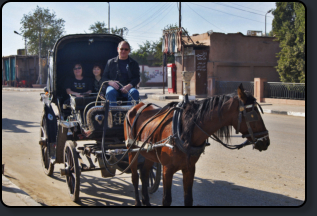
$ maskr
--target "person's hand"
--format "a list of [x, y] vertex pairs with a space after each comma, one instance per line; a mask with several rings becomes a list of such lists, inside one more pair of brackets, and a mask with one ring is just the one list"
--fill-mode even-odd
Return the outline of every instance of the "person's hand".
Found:
[[129, 84], [127, 85], [122, 88], [121, 87], [121, 92], [126, 94], [127, 92], [128, 94], [129, 90], [133, 87]]
[[119, 84], [115, 83], [117, 82], [112, 81], [111, 80], [108, 84], [117, 90], [119, 89]]

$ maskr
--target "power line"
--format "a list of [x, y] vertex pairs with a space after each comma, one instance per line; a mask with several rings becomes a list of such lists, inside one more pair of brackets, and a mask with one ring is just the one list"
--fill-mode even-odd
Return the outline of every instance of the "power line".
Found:
[[266, 16], [265, 15], [250, 11], [242, 9], [227, 5], [220, 3], [212, 2], [212, 3], [220, 5], [227, 7], [233, 8], [239, 10], [251, 13], [262, 16]]
[[[148, 18], [147, 18], [142, 22], [135, 26], [131, 28], [131, 30], [139, 26], [145, 22], [149, 21], [154, 15], [153, 14]], [[155, 13], [159, 14], [159, 12], [163, 9], [161, 8], [165, 8], [168, 3], [165, 3], [164, 5], [157, 10], [158, 11], [153, 13], [155, 14]]]
[[[142, 11], [142, 13], [140, 13], [140, 16], [138, 16], [135, 18], [132, 19], [135, 20], [140, 18], [140, 17], [144, 17], [150, 13], [151, 13], [153, 9], [157, 7], [157, 6], [160, 2], [155, 3], [157, 4], [152, 5], [149, 9], [145, 9], [141, 7], [140, 8]], [[133, 23], [133, 21], [131, 22], [130, 22], [125, 26], [127, 26]], [[148, 11], [145, 13], [143, 13], [143, 11]]]
[[[231, 4], [236, 5], [242, 7], [251, 9], [257, 11], [264, 13], [266, 13], [266, 12], [258, 10], [248, 7], [244, 6], [231, 2], [230, 1]], [[270, 18], [275, 18], [273, 17], [272, 17]]]
[[160, 15], [163, 17], [157, 22], [155, 22], [157, 23], [153, 25], [149, 28], [148, 29], [148, 30], [151, 29], [159, 23], [165, 18], [167, 14], [170, 14], [168, 13], [172, 10], [170, 9], [173, 9], [173, 7], [170, 7], [168, 11], [167, 9], [165, 12], [165, 14]]
[[218, 10], [214, 9], [204, 6], [193, 3], [189, 3], [192, 4], [202, 7], [212, 10], [213, 10], [223, 13], [233, 16], [239, 17], [245, 19], [252, 21], [263, 23], [265, 23], [260, 21], [250, 19], [245, 17], [238, 16], [233, 14], [228, 13]]
[[[137, 33], [144, 33], [157, 35], [162, 33], [155, 33], [147, 31], [137, 31]], [[129, 31], [129, 33], [132, 32], [134, 32], [132, 33], [136, 32], [134, 29], [133, 31]]]
[[[140, 32], [136, 33], [138, 34], [129, 34], [128, 37], [129, 35], [132, 36], [144, 35], [146, 35]], [[157, 35], [161, 35], [159, 34], [153, 34], [150, 36]], [[150, 35], [152, 33], [149, 33], [145, 32], [145, 33]]]
[[187, 4], [186, 2], [186, 6], [188, 7], [193, 11], [199, 16], [207, 22], [212, 25], [224, 32], [226, 32], [226, 31], [213, 24], [207, 20], [195, 11], [188, 5]]
[[143, 28], [143, 27], [148, 25], [150, 21], [150, 24], [152, 22], [157, 18], [161, 16], [164, 18], [164, 17], [163, 13], [164, 13], [168, 10], [165, 10], [170, 7], [171, 9], [170, 5], [173, 3], [169, 3], [169, 5], [166, 5], [166, 7], [162, 9], [164, 12], [160, 13], [156, 13], [158, 14], [156, 16], [151, 19], [153, 20], [149, 19], [147, 20], [148, 22], [140, 27], [134, 30], [138, 30]]
[[[166, 18], [166, 16], [173, 8], [174, 7], [171, 7], [163, 13], [162, 15], [161, 13], [162, 18], [158, 21], [153, 26], [149, 28], [146, 29], [149, 30], [153, 28], [158, 24], [165, 18]], [[158, 34], [155, 34], [159, 36], [155, 39], [158, 41], [160, 40], [161, 34], [162, 33]], [[144, 34], [141, 36], [134, 35], [132, 36], [135, 36], [131, 38], [133, 38], [137, 37], [138, 38], [145, 38], [143, 37], [141, 37], [145, 35]], [[147, 39], [150, 38], [154, 38], [152, 37], [144, 37]], [[141, 26], [139, 29], [142, 28]], [[145, 32], [148, 33], [148, 32], [149, 31]], [[135, 29], [134, 31], [136, 31]]]
[[151, 37], [143, 36], [145, 37], [139, 36], [132, 35], [134, 36], [125, 36], [128, 38], [146, 38], [144, 39], [151, 38], [158, 38], [156, 37]]

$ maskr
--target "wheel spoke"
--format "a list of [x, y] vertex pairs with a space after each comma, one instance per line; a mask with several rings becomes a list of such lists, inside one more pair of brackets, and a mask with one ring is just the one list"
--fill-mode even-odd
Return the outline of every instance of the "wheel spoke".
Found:
[[[53, 175], [54, 168], [54, 164], [50, 162], [52, 161], [51, 160], [47, 146], [47, 131], [46, 122], [46, 118], [44, 114], [42, 114], [42, 119], [40, 129], [40, 140], [42, 145], [40, 146], [41, 150], [41, 160], [42, 166], [45, 174], [49, 176]], [[45, 143], [42, 142], [44, 141]]]
[[153, 179], [155, 179], [153, 171], [151, 171], [149, 177], [150, 182], [150, 186], [151, 186], [155, 183], [153, 183]]
[[76, 153], [75, 143], [69, 141], [69, 142], [66, 143], [64, 150], [64, 164], [67, 175], [66, 176], [66, 180], [69, 192], [70, 197], [74, 202], [78, 201], [79, 196], [80, 180], [80, 176], [79, 178], [80, 172], [78, 162], [78, 157]]

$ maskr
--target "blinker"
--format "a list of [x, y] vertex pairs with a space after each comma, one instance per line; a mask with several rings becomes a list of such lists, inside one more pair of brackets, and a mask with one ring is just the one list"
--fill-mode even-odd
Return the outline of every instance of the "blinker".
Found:
[[256, 112], [257, 111], [252, 110], [252, 111], [245, 113], [245, 118], [247, 122], [259, 121], [258, 120], [258, 116]]

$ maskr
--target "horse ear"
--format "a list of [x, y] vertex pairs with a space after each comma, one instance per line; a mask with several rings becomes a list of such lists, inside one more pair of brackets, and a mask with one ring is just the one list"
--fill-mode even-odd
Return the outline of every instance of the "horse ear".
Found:
[[244, 89], [242, 83], [241, 83], [238, 88], [237, 91], [238, 95], [240, 99], [241, 100], [242, 100], [244, 104], [246, 103], [247, 99], [247, 97], [244, 91]]

